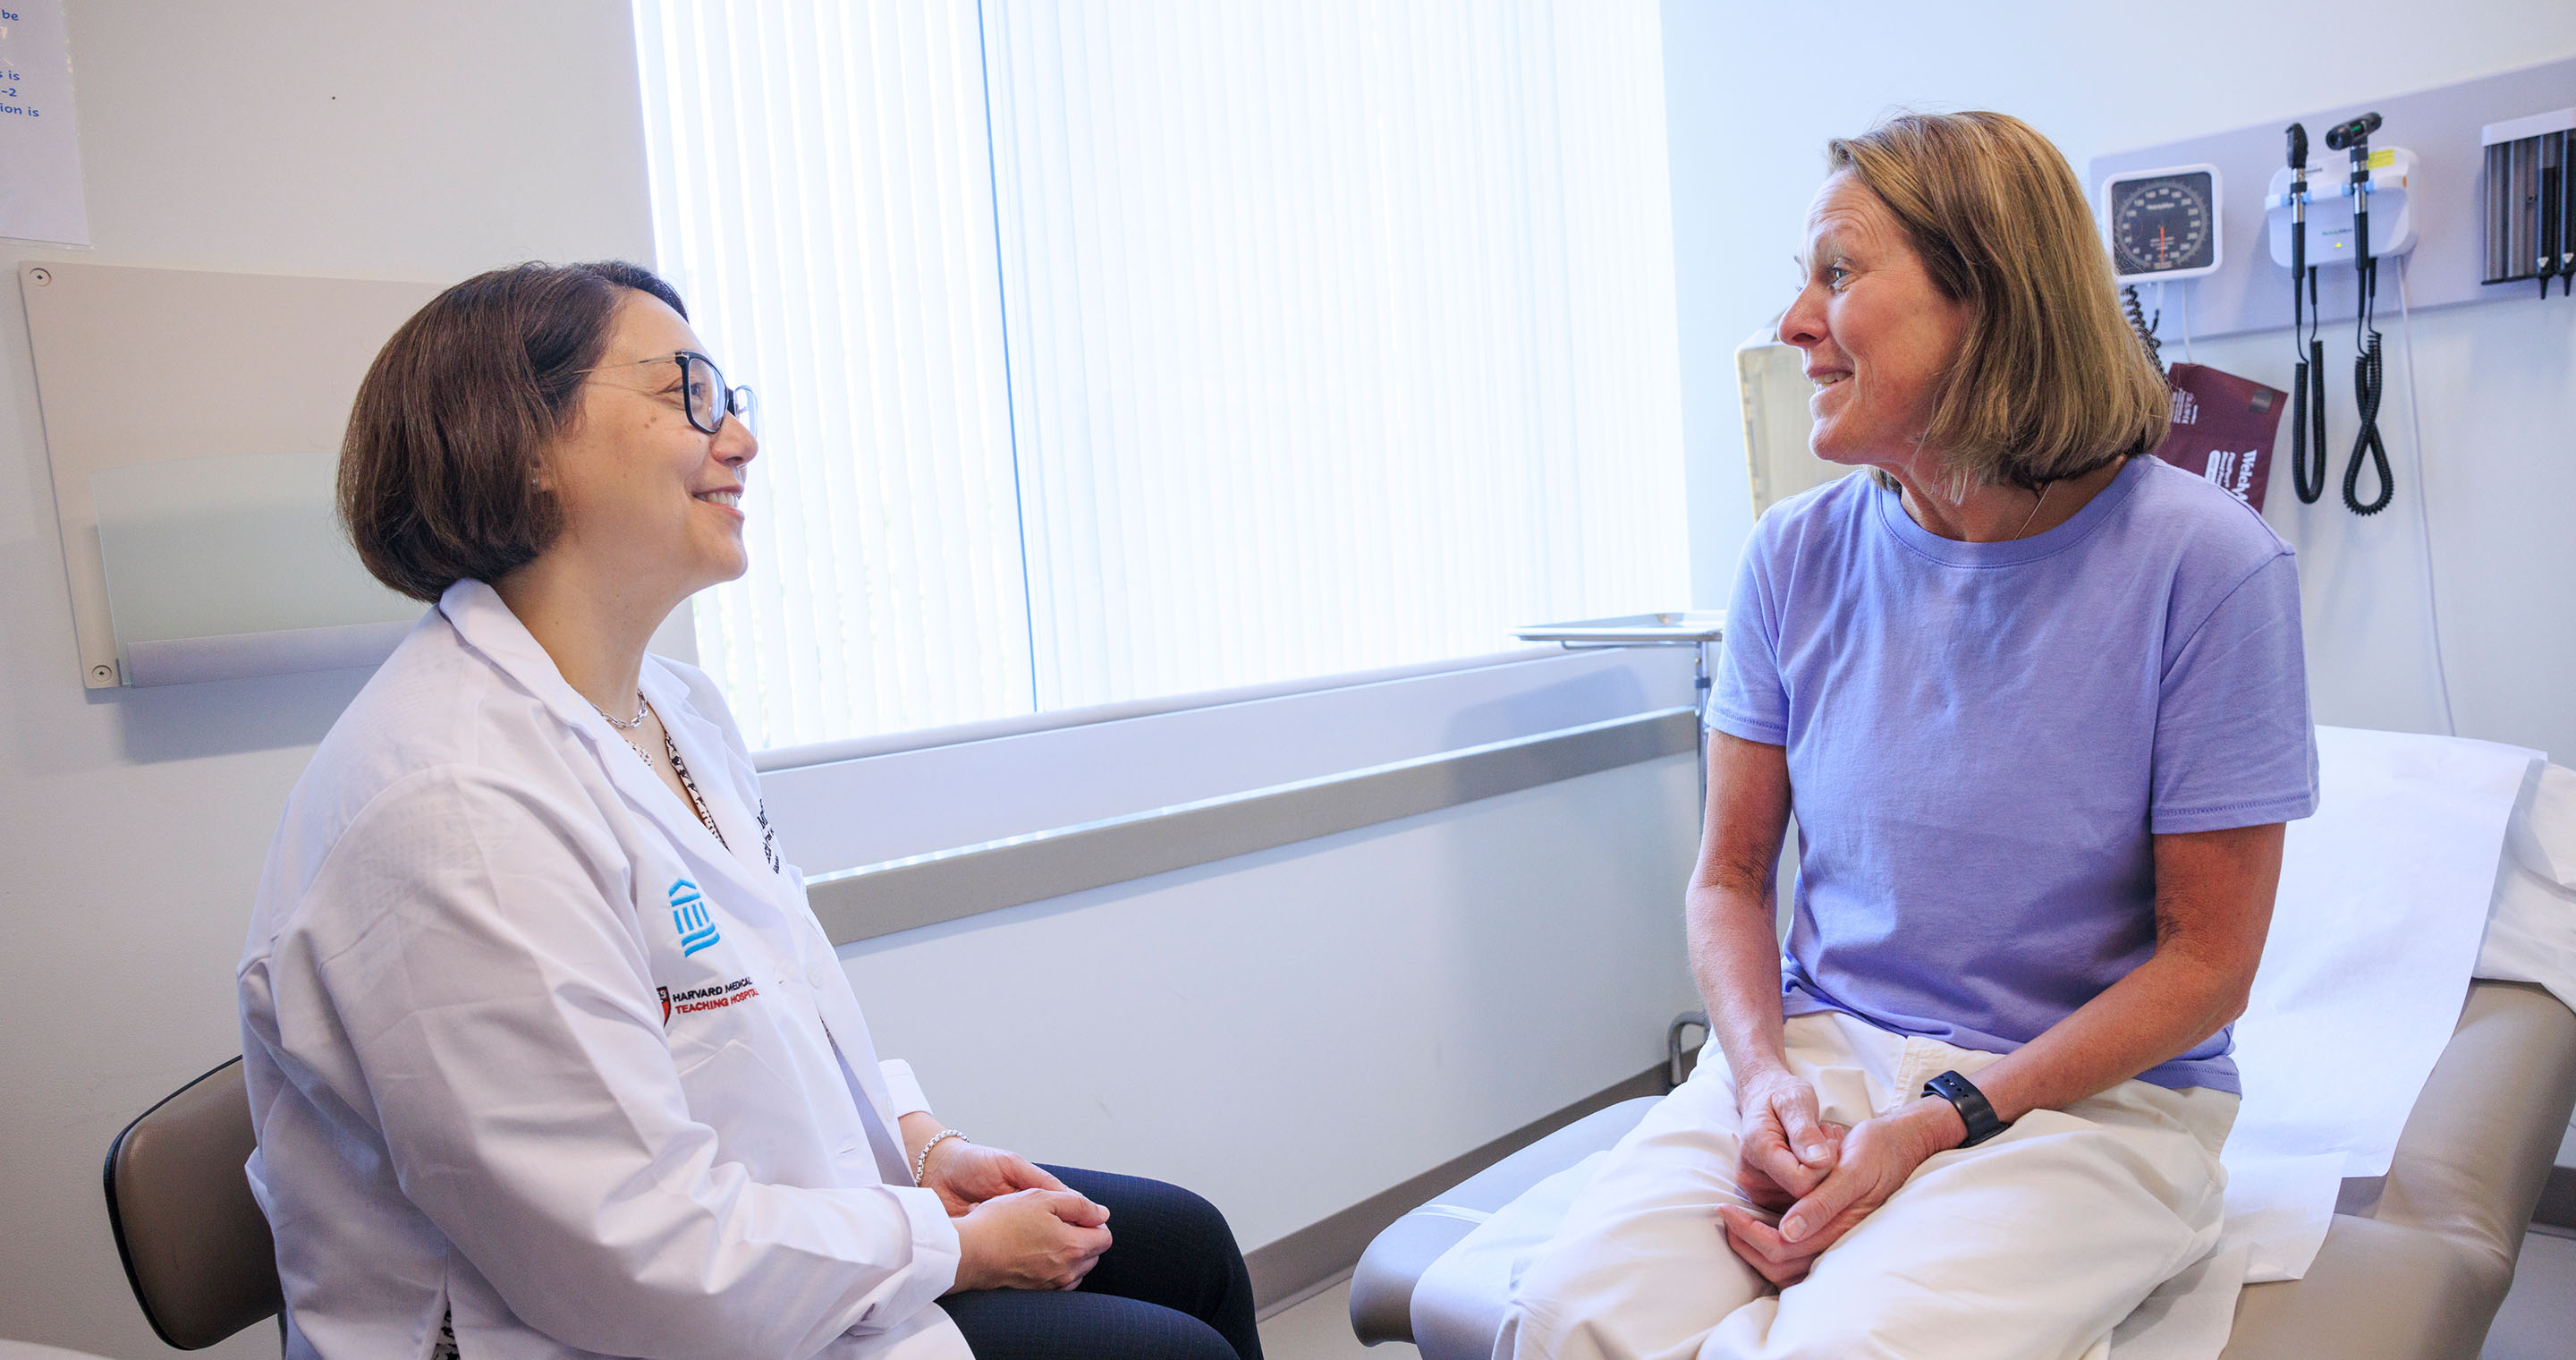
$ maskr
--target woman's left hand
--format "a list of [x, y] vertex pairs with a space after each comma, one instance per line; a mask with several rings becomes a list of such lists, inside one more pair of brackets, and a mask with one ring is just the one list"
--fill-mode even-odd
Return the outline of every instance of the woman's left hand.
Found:
[[1849, 1129], [1832, 1172], [1811, 1192], [1788, 1207], [1777, 1228], [1753, 1211], [1733, 1205], [1721, 1206], [1720, 1216], [1734, 1252], [1774, 1285], [1784, 1287], [1806, 1277], [1814, 1259], [1885, 1202], [1928, 1157], [1958, 1145], [1965, 1137], [1964, 1125], [1947, 1101], [1925, 1098]]
[[935, 1190], [951, 1217], [961, 1216], [981, 1202], [1027, 1189], [1067, 1190], [1061, 1181], [1018, 1154], [972, 1143], [962, 1138], [950, 1138], [932, 1148], [922, 1175], [922, 1187]]

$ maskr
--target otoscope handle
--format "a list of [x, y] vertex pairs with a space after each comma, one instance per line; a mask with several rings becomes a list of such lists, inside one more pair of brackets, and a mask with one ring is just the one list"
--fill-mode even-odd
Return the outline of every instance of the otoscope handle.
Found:
[[2310, 494], [2307, 470], [2307, 426], [2309, 417], [2307, 408], [2308, 366], [2304, 362], [2297, 364], [2294, 378], [2291, 423], [2293, 466], [2297, 493], [2302, 503], [2311, 503], [2317, 498]]
[[2326, 441], [2322, 341], [2311, 341], [2307, 359], [2297, 364], [2293, 388], [2292, 437], [2294, 488], [2300, 502], [2313, 504], [2321, 498], [2326, 488], [2328, 452]]

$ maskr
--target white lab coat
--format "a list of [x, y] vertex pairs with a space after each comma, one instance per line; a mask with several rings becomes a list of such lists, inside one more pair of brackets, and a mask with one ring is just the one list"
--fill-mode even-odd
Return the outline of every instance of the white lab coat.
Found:
[[641, 683], [691, 768], [731, 853], [572, 688], [492, 589], [469, 579], [450, 588], [335, 724], [292, 794], [266, 866], [239, 976], [246, 1069], [259, 1145], [248, 1174], [276, 1234], [294, 1357], [424, 1357], [450, 1311], [464, 1360], [602, 1355], [972, 1360], [964, 1339], [933, 1301], [954, 1283], [959, 1238], [933, 1192], [912, 1188], [895, 1120], [927, 1105], [904, 1063], [879, 1063], [846, 977], [805, 900], [801, 876], [777, 857], [748, 755], [720, 697], [700, 671], [647, 657]]

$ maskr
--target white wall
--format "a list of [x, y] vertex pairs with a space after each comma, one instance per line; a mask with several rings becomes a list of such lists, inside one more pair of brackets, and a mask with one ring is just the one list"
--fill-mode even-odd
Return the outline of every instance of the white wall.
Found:
[[[910, 1059], [944, 1120], [1040, 1159], [1162, 1177], [1196, 1189], [1226, 1211], [1244, 1248], [1254, 1250], [1658, 1063], [1671, 1017], [1697, 1004], [1684, 964], [1680, 896], [1697, 838], [1697, 761], [1676, 755], [1329, 837], [847, 946], [840, 951], [882, 1053]], [[809, 874], [1392, 762], [1692, 703], [1691, 664], [1686, 650], [1541, 653], [1496, 665], [772, 772], [763, 781], [775, 826]]]
[[842, 951], [881, 1051], [910, 1059], [943, 1120], [1044, 1160], [1159, 1177], [1194, 1188], [1221, 1208], [1250, 1251], [1661, 1062], [1664, 1026], [1695, 1002], [1684, 964], [1679, 894], [1695, 843], [1696, 764], [1678, 755], [1314, 841], [870, 942]]
[[[7, 842], [8, 1035], [0, 1060], [0, 1334], [123, 1355], [163, 1354], [128, 1296], [106, 1229], [97, 1175], [108, 1137], [150, 1101], [238, 1050], [231, 979], [261, 858], [286, 790], [359, 681], [347, 673], [91, 695], [82, 690], [20, 299], [0, 287], [0, 665], [0, 823]], [[79, 258], [144, 266], [445, 281], [523, 258], [651, 257], [652, 241], [629, 15], [621, 0], [466, 0], [436, 5], [310, 2], [222, 5], [77, 0], [68, 7], [94, 250]], [[274, 1336], [253, 1331], [216, 1354], [274, 1356]], [[0, 242], [0, 261], [75, 255]]]
[[[1667, 0], [1664, 11], [1697, 602], [1723, 605], [1750, 520], [1730, 350], [1789, 300], [1805, 208], [1822, 173], [1824, 142], [1896, 107], [1997, 109], [2024, 117], [2056, 141], [2081, 174], [2092, 155], [2313, 114], [2319, 108], [2440, 85], [2576, 54], [2576, 7], [2561, 0], [2471, 0], [2430, 9], [2412, 0], [2363, 0], [2331, 8], [2266, 0], [2179, 0], [2142, 23], [2132, 8], [2025, 0], [1931, 6], [1870, 0], [1830, 7]], [[2460, 733], [2538, 747], [2576, 763], [2576, 381], [2576, 301], [2541, 304], [2519, 288], [2506, 300], [2418, 316], [2414, 327], [2444, 641]], [[2410, 396], [2393, 302], [2383, 302], [2391, 372], [2383, 425], [2401, 482], [2395, 508], [2365, 522], [2328, 501], [2300, 507], [2282, 471], [2271, 488], [2267, 517], [2300, 551], [2312, 692], [2320, 722], [2439, 732], [2422, 596], [2426, 567], [2413, 516], [2425, 493], [2406, 409]], [[2286, 389], [2291, 365], [2285, 331], [2196, 346], [2198, 358]], [[2336, 484], [2352, 431], [2348, 369], [2329, 356]]]

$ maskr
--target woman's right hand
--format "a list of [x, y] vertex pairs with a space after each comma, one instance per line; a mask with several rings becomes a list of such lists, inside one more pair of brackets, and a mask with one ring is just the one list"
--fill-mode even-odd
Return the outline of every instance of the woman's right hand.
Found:
[[1030, 1189], [985, 1200], [954, 1221], [962, 1248], [953, 1292], [999, 1288], [1042, 1290], [1074, 1289], [1112, 1243], [1106, 1208], [1071, 1190]]
[[1739, 1131], [1738, 1185], [1750, 1201], [1769, 1209], [1783, 1196], [1793, 1202], [1812, 1192], [1834, 1168], [1838, 1157], [1841, 1129], [1820, 1119], [1818, 1098], [1811, 1083], [1783, 1069], [1761, 1075], [1738, 1085]]

